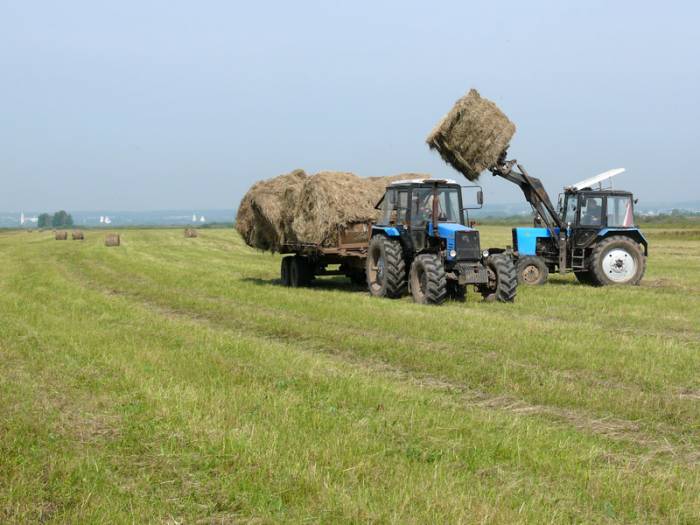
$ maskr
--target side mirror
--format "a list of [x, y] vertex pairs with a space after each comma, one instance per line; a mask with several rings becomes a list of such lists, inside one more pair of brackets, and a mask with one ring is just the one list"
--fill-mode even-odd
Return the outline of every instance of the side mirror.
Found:
[[484, 200], [483, 195], [483, 191], [481, 190], [480, 189], [477, 193], [477, 202], [480, 206], [483, 205]]
[[636, 197], [633, 202], [634, 202], [635, 206], [638, 202], [638, 200]]

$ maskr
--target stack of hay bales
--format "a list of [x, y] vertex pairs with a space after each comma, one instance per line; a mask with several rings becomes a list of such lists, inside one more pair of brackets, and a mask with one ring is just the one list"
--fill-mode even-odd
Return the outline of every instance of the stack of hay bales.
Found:
[[444, 160], [471, 181], [476, 180], [483, 171], [496, 166], [506, 150], [515, 132], [515, 126], [493, 102], [481, 97], [473, 88], [468, 94], [458, 100], [448, 114], [444, 116], [431, 132], [426, 140], [431, 149], [436, 149]]
[[105, 238], [105, 246], [109, 247], [120, 246], [120, 235], [118, 234], [108, 234]]
[[72, 232], [72, 240], [84, 240], [84, 235], [82, 231], [77, 230]]
[[387, 177], [362, 178], [351, 173], [326, 171], [309, 176], [302, 170], [296, 170], [290, 173], [256, 183], [241, 200], [236, 220], [236, 228], [249, 246], [264, 250], [279, 251], [283, 245], [310, 244], [333, 247], [337, 242], [339, 232], [353, 223], [376, 221], [379, 212], [374, 207], [382, 196], [387, 185], [393, 181], [401, 179], [422, 179], [430, 177], [424, 174], [403, 174]]
[[65, 231], [58, 231], [56, 232], [55, 233], [55, 240], [67, 240], [68, 236], [67, 232]]
[[197, 230], [192, 228], [186, 228], [184, 232], [185, 237], [188, 238], [196, 238], [198, 235]]

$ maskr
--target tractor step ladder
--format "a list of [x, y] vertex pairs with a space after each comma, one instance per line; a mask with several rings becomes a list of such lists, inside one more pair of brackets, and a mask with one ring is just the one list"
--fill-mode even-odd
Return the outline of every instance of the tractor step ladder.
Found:
[[572, 254], [572, 270], [581, 269], [585, 269], [585, 248], [574, 248]]

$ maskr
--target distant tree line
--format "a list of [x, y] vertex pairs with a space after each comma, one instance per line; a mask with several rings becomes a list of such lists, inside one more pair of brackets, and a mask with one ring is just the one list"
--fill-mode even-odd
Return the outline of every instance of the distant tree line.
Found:
[[38, 222], [37, 224], [39, 228], [46, 228], [50, 227], [57, 228], [61, 228], [72, 227], [74, 224], [72, 216], [64, 210], [61, 210], [53, 214], [43, 213], [38, 216]]

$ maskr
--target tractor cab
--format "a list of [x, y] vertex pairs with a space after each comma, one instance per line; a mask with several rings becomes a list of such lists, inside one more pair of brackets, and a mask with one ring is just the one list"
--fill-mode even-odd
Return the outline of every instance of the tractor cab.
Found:
[[446, 260], [452, 262], [466, 260], [477, 261], [481, 256], [479, 236], [478, 232], [469, 226], [468, 209], [463, 203], [465, 193], [476, 191], [478, 208], [483, 202], [483, 195], [479, 186], [463, 187], [451, 180], [426, 180], [398, 180], [389, 186], [377, 206], [381, 213], [375, 229], [391, 236], [398, 236], [407, 251], [415, 253], [444, 251]]

